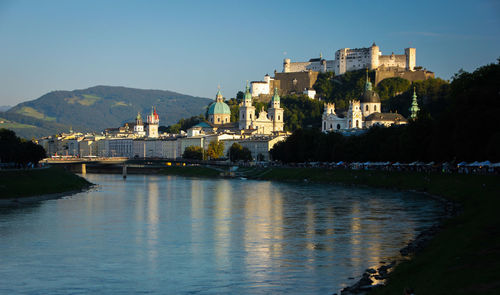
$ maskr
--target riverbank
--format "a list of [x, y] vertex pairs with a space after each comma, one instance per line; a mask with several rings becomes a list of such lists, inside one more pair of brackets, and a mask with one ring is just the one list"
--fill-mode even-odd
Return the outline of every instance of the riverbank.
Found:
[[83, 178], [76, 175], [61, 168], [52, 168], [40, 169], [14, 170], [0, 170], [0, 202], [5, 203], [14, 202], [19, 203], [23, 203], [56, 198], [86, 189], [92, 185], [92, 184]]
[[441, 197], [460, 205], [460, 214], [444, 220], [439, 230], [423, 249], [417, 249], [418, 255], [410, 254], [412, 259], [398, 265], [390, 275], [386, 286], [372, 290], [371, 294], [402, 294], [405, 288], [412, 288], [416, 294], [496, 294], [500, 285], [500, 269], [497, 264], [500, 259], [500, 221], [498, 210], [500, 206], [500, 177], [491, 175], [431, 174], [426, 173], [353, 170], [336, 170], [313, 168], [242, 168], [240, 172], [242, 176], [254, 179], [327, 183], [374, 187], [418, 191]]

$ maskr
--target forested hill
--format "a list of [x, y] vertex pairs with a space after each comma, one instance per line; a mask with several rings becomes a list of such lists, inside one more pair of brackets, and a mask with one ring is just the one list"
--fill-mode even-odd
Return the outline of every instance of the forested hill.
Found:
[[[101, 131], [106, 128], [115, 127], [134, 120], [139, 111], [144, 117], [151, 112], [152, 105], [156, 107], [160, 118], [160, 125], [170, 125], [182, 118], [205, 113], [205, 108], [211, 100], [207, 98], [196, 97], [163, 90], [149, 90], [109, 86], [96, 86], [87, 89], [68, 91], [54, 91], [46, 94], [35, 100], [21, 103], [8, 110], [5, 114], [17, 114], [37, 119], [42, 121], [60, 124], [71, 127], [76, 131]], [[50, 134], [48, 129], [46, 135]], [[43, 127], [35, 124], [36, 127]]]

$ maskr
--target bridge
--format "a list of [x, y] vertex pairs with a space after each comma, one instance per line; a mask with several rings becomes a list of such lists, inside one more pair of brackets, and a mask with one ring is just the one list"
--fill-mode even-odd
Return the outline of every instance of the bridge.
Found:
[[125, 175], [128, 173], [155, 173], [166, 167], [179, 166], [179, 167], [190, 166], [196, 166], [201, 165], [206, 166], [210, 166], [224, 170], [234, 165], [227, 161], [215, 161], [203, 160], [181, 159], [146, 158], [136, 158], [132, 159], [126, 158], [50, 158], [40, 161], [43, 163], [53, 166], [59, 166], [76, 173], [84, 173], [88, 172], [93, 173], [121, 173]]

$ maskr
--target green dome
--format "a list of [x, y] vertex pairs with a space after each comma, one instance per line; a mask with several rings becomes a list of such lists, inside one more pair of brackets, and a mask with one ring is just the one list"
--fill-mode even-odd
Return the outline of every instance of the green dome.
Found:
[[226, 103], [222, 102], [215, 102], [210, 105], [208, 112], [209, 115], [220, 114], [231, 114], [229, 106]]

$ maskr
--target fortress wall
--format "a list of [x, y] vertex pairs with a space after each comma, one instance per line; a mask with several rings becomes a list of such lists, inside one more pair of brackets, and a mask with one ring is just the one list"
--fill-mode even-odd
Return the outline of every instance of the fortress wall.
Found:
[[406, 68], [406, 55], [383, 55], [379, 57], [379, 66], [390, 67], [395, 67]]
[[386, 70], [383, 69], [376, 70], [375, 79], [375, 86], [381, 81], [388, 78], [397, 77], [403, 78], [412, 82], [417, 81], [421, 81], [426, 80], [430, 78], [434, 78], [435, 76], [433, 72], [423, 70], [409, 71], [403, 71], [396, 69], [390, 69]]
[[[275, 80], [279, 80], [279, 85], [280, 93], [284, 95], [294, 93], [298, 94], [302, 94], [305, 88], [312, 88], [317, 79], [319, 72], [310, 71], [306, 72], [284, 73], [275, 73]], [[296, 79], [296, 84], [293, 83], [294, 79]]]

